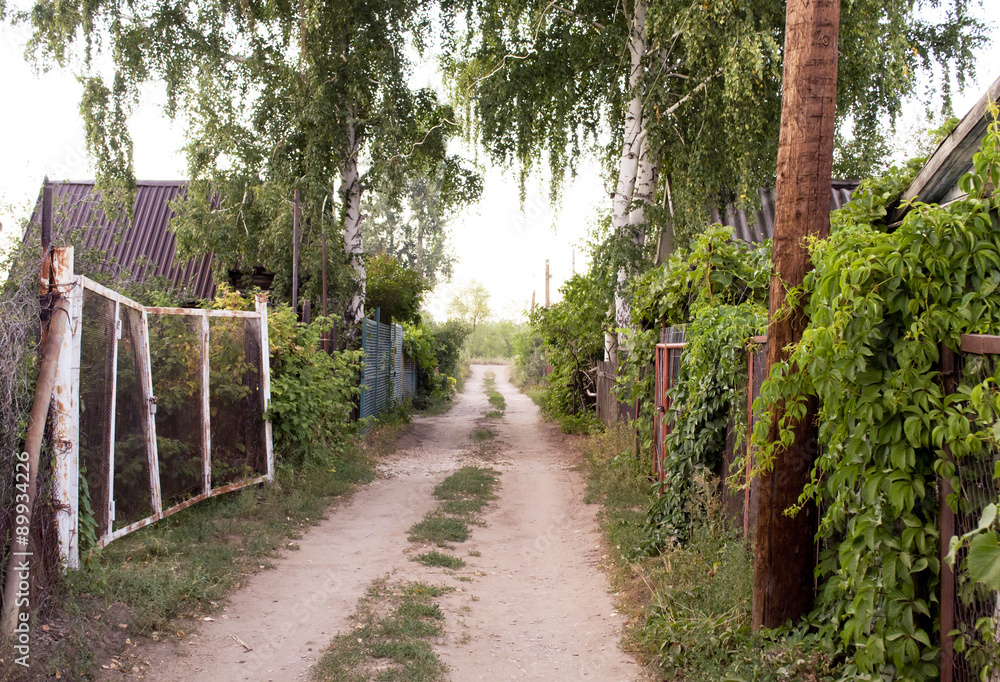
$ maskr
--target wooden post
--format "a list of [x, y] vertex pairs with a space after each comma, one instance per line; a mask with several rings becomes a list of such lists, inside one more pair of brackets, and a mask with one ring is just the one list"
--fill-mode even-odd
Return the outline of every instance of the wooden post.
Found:
[[[264, 414], [269, 410], [271, 396], [270, 387], [270, 355], [268, 330], [267, 293], [257, 293], [255, 301], [255, 308], [260, 320], [261, 348], [261, 388]], [[264, 419], [264, 431], [267, 465], [267, 480], [273, 483], [275, 468], [272, 425], [270, 419]]]
[[[829, 232], [829, 212], [835, 116], [840, 0], [788, 0], [786, 11], [786, 35], [782, 109], [777, 171], [775, 232], [772, 253], [775, 273], [771, 281], [767, 362], [768, 374], [773, 366], [787, 358], [787, 348], [799, 340], [808, 322], [800, 305], [792, 310], [785, 309], [787, 290], [800, 285], [811, 266], [804, 238], [810, 235], [825, 237]], [[783, 513], [796, 502], [809, 478], [816, 450], [815, 399], [809, 399], [805, 418], [793, 426], [794, 441], [789, 448], [776, 448], [772, 471], [760, 476], [754, 566], [752, 628], [775, 628], [789, 620], [796, 621], [811, 608], [813, 594], [814, 544], [818, 510], [809, 504], [793, 518]], [[776, 444], [782, 408], [775, 408], [769, 441]]]
[[535, 302], [535, 292], [533, 289], [532, 293], [531, 304], [531, 308], [530, 308], [532, 312], [534, 311], [536, 303]]
[[211, 395], [210, 362], [210, 326], [208, 309], [201, 312], [199, 323], [200, 339], [199, 347], [201, 383], [201, 392], [200, 396], [202, 416], [201, 424], [202, 428], [202, 493], [208, 496], [211, 492], [212, 486], [211, 455], [212, 450], [211, 437]]
[[303, 309], [302, 320], [304, 324], [309, 325], [311, 322], [311, 304], [310, 299], [305, 299], [303, 302]]
[[[81, 344], [81, 326], [83, 302], [82, 282], [73, 273], [73, 259], [72, 246], [58, 251], [69, 251], [59, 259], [65, 262], [64, 273], [54, 283], [62, 289], [68, 289], [64, 294], [69, 300], [70, 322], [69, 333], [64, 335], [61, 343], [53, 399], [60, 408], [53, 412], [52, 437], [55, 475], [53, 483], [53, 494], [61, 565], [63, 570], [79, 568], [79, 544], [78, 521], [79, 493], [79, 400]], [[69, 277], [68, 288], [59, 279]]]
[[293, 262], [292, 285], [292, 306], [293, 310], [297, 315], [298, 307], [298, 276], [299, 254], [299, 201], [300, 199], [299, 190], [295, 190], [294, 195], [293, 220]]

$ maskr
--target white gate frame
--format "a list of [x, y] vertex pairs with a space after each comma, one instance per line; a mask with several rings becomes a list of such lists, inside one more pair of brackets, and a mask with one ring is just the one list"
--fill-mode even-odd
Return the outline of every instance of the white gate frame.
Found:
[[[114, 540], [206, 499], [252, 485], [274, 481], [274, 459], [271, 422], [265, 418], [263, 425], [266, 453], [267, 474], [215, 488], [211, 484], [210, 386], [208, 358], [210, 317], [247, 318], [260, 319], [261, 369], [261, 390], [265, 415], [270, 405], [270, 376], [266, 294], [257, 294], [254, 311], [214, 310], [146, 307], [83, 276], [73, 276], [73, 249], [58, 249], [51, 280], [59, 292], [70, 300], [70, 333], [64, 336], [59, 356], [56, 385], [53, 394], [53, 439], [55, 466], [54, 495], [60, 555], [64, 568], [79, 569], [79, 464], [81, 335], [83, 312], [83, 290], [87, 289], [115, 302], [115, 346], [112, 357], [111, 395], [117, 409], [117, 379], [118, 341], [122, 336], [120, 311], [123, 306], [137, 310], [142, 315], [142, 325], [137, 340], [143, 396], [148, 409], [145, 427], [152, 515], [114, 531], [114, 443], [116, 410], [111, 411], [108, 450], [108, 496], [99, 503], [105, 505], [108, 513], [108, 530], [98, 541], [98, 547], [103, 547]], [[161, 494], [155, 424], [156, 400], [153, 393], [149, 339], [148, 313], [194, 317], [200, 319], [200, 344], [202, 388], [201, 403], [202, 408], [203, 476], [202, 493], [164, 510]]]

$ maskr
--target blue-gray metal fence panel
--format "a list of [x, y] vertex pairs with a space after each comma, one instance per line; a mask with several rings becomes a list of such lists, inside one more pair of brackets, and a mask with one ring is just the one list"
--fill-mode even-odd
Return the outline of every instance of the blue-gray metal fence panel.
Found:
[[403, 351], [402, 347], [403, 341], [404, 331], [401, 325], [395, 324], [392, 327], [392, 347], [393, 351], [392, 374], [391, 379], [393, 402], [398, 405], [402, 403], [404, 398], [403, 383]]
[[417, 367], [415, 361], [404, 358], [403, 365], [403, 383], [402, 381], [404, 399], [413, 399], [416, 393], [417, 383]]

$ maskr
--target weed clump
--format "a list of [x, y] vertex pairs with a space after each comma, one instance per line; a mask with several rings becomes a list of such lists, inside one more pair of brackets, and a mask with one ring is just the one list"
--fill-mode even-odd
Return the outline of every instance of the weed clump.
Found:
[[435, 551], [431, 551], [417, 556], [412, 559], [426, 566], [440, 567], [452, 569], [459, 569], [465, 566], [466, 562], [461, 558]]

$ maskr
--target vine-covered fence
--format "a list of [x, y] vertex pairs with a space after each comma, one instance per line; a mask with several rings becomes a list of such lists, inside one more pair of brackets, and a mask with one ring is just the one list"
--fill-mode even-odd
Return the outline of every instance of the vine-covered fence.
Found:
[[103, 547], [111, 541], [212, 496], [273, 479], [274, 463], [270, 423], [264, 418], [270, 397], [266, 299], [258, 295], [255, 311], [148, 308], [82, 276], [74, 276], [70, 292], [71, 328], [58, 364], [53, 435], [56, 454], [55, 492], [61, 556], [68, 567], [78, 567], [80, 546]]
[[[941, 595], [942, 681], [971, 682], [981, 679], [980, 672], [985, 666], [994, 671], [991, 680], [999, 679], [1000, 659], [997, 643], [1000, 639], [1000, 594], [971, 579], [966, 571], [954, 572], [943, 561]], [[976, 530], [985, 508], [1000, 499], [1000, 486], [996, 477], [1000, 460], [1000, 453], [987, 447], [977, 452], [954, 461], [960, 489], [953, 491], [943, 479], [939, 480], [940, 524], [943, 556], [948, 552], [950, 538]], [[973, 388], [996, 376], [1000, 363], [1000, 336], [963, 335], [960, 353], [943, 353], [942, 379], [953, 393], [957, 387]], [[967, 549], [958, 551], [956, 567], [967, 561]], [[950, 506], [947, 498], [953, 492], [957, 493]], [[954, 630], [958, 637], [948, 636]]]

